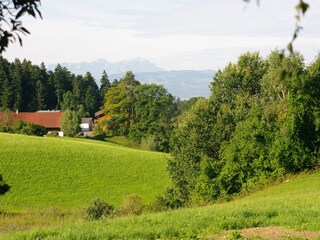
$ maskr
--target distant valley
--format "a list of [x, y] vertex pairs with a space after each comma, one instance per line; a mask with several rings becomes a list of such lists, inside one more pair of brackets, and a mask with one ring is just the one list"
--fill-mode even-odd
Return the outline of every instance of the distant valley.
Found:
[[[121, 79], [127, 71], [133, 71], [136, 77], [136, 79], [143, 83], [154, 83], [163, 85], [171, 94], [182, 99], [188, 99], [192, 97], [197, 97], [201, 96], [208, 97], [210, 94], [210, 90], [209, 86], [213, 76], [214, 72], [213, 70], [178, 70], [166, 71], [145, 59], [137, 58], [138, 59], [128, 60], [112, 63], [104, 59], [100, 59], [92, 62], [70, 63], [61, 63], [61, 65], [65, 67], [74, 74], [85, 74], [86, 72], [90, 72], [96, 80], [99, 86], [101, 76], [104, 69], [108, 74], [111, 82], [115, 79]], [[53, 70], [57, 66], [54, 64], [48, 66], [48, 70]]]
[[[182, 99], [188, 99], [192, 97], [199, 97], [201, 96], [206, 97], [210, 97], [210, 90], [209, 86], [213, 75], [213, 70], [178, 70], [174, 71], [147, 72], [135, 73], [136, 79], [143, 83], [153, 83], [157, 84], [162, 85], [174, 96], [178, 97]], [[120, 79], [125, 74], [114, 74], [109, 76], [110, 80], [116, 79]]]

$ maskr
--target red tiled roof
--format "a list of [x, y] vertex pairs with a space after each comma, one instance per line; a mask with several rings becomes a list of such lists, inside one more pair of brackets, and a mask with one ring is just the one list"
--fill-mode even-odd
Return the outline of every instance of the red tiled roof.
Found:
[[[31, 123], [43, 126], [46, 128], [60, 128], [61, 126], [61, 122], [60, 124], [61, 118], [62, 118], [64, 113], [62, 112], [49, 111], [47, 112], [27, 112], [11, 113], [11, 118], [12, 122], [14, 122], [18, 120], [22, 120]], [[0, 117], [2, 120], [5, 113], [1, 112], [0, 112]]]

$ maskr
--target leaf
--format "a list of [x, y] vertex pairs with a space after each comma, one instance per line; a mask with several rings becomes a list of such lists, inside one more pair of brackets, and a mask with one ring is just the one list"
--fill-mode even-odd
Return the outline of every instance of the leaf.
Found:
[[20, 29], [26, 33], [30, 34], [30, 32], [24, 27], [20, 27]]
[[301, 5], [302, 12], [304, 15], [307, 10], [308, 10], [309, 6], [308, 4], [302, 1], [301, 1], [300, 5]]
[[27, 10], [27, 11], [29, 14], [30, 15], [34, 17], [35, 19], [36, 17], [35, 13], [32, 7]]
[[17, 14], [15, 18], [16, 19], [20, 18], [25, 12], [26, 11], [26, 7], [21, 8], [20, 10]]
[[292, 42], [290, 42], [287, 47], [287, 48], [291, 54], [292, 52], [293, 54], [293, 47]]
[[18, 38], [19, 41], [21, 47], [22, 46], [23, 46], [21, 37], [18, 35], [17, 34]]
[[301, 11], [303, 15], [306, 13], [309, 7], [309, 4], [308, 4], [302, 0], [300, 0], [300, 2], [297, 6], [296, 4], [296, 9], [299, 13]]
[[43, 19], [42, 15], [38, 8], [36, 7], [35, 9], [40, 17], [42, 19]]

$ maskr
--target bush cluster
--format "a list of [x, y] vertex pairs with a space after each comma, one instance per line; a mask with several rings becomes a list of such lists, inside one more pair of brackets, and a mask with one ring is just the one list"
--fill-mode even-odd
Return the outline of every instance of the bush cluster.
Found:
[[95, 199], [86, 209], [85, 207], [85, 217], [83, 217], [87, 220], [99, 220], [104, 218], [108, 218], [116, 216], [133, 215], [139, 215], [144, 211], [145, 207], [143, 204], [142, 198], [138, 195], [136, 194], [132, 194], [125, 197], [124, 196], [123, 202], [120, 206], [116, 208], [103, 200], [99, 198]]
[[85, 219], [88, 220], [98, 220], [104, 218], [111, 217], [114, 213], [114, 207], [111, 205], [105, 202], [104, 200], [97, 198], [85, 209]]
[[21, 134], [28, 135], [42, 136], [46, 135], [47, 131], [45, 127], [36, 124], [28, 123], [27, 122], [20, 120], [18, 120], [13, 123], [4, 124], [0, 124], [0, 132], [5, 132]]

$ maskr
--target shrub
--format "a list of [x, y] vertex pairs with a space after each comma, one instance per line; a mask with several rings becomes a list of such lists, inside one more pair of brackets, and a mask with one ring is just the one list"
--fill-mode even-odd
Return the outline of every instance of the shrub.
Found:
[[15, 133], [29, 135], [44, 136], [47, 132], [46, 128], [40, 125], [29, 123], [26, 122], [22, 120], [16, 120], [12, 125], [12, 131]]
[[26, 123], [26, 125], [22, 127], [18, 133], [25, 134], [25, 135], [29, 135], [42, 136], [46, 135], [47, 131], [45, 127], [38, 125], [30, 123]]
[[110, 217], [113, 215], [114, 211], [114, 207], [103, 200], [98, 198], [99, 199], [95, 199], [85, 210], [85, 219], [88, 220], [98, 220], [102, 218]]
[[24, 127], [26, 127], [27, 123], [25, 121], [21, 120], [18, 120], [14, 122], [12, 126], [12, 129], [14, 133], [21, 133], [21, 132]]
[[31, 127], [32, 135], [41, 136], [43, 136], [47, 134], [47, 131], [45, 127], [40, 125], [35, 124], [31, 124]]
[[52, 137], [59, 137], [59, 133], [57, 131], [53, 131], [46, 134], [48, 135], [45, 136]]
[[143, 204], [142, 199], [139, 195], [135, 194], [134, 194], [126, 196], [123, 200], [123, 202], [119, 210], [120, 212], [120, 214], [127, 215], [140, 215], [142, 212], [144, 208]]

